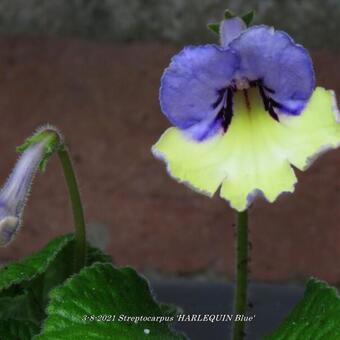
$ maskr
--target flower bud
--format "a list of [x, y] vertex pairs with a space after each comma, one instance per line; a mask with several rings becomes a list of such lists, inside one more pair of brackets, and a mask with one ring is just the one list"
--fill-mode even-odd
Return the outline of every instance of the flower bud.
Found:
[[46, 164], [47, 159], [56, 151], [60, 144], [61, 137], [57, 131], [48, 127], [48, 129], [40, 129], [31, 137], [27, 140], [21, 150], [23, 151], [7, 181], [0, 191], [0, 246], [4, 246], [10, 243], [14, 238], [20, 227], [24, 207], [35, 175], [42, 163]]

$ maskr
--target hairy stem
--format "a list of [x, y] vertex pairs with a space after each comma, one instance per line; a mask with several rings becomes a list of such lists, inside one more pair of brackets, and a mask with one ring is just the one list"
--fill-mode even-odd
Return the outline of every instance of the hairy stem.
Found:
[[[247, 297], [248, 275], [248, 211], [246, 210], [242, 212], [238, 212], [237, 217], [236, 236], [237, 240], [236, 249], [236, 288], [234, 304], [234, 320], [235, 320], [236, 315], [245, 315], [247, 308]], [[244, 339], [245, 331], [245, 323], [242, 319], [242, 321], [234, 321], [233, 330], [232, 340], [240, 340]]]

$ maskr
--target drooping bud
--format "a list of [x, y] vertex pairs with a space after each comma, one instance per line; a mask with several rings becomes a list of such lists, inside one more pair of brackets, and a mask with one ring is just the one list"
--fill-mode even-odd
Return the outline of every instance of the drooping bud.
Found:
[[40, 129], [21, 146], [17, 149], [23, 153], [18, 160], [11, 174], [0, 191], [0, 247], [9, 244], [14, 238], [20, 227], [23, 212], [26, 200], [29, 194], [32, 182], [38, 169], [44, 170], [47, 162], [51, 156], [61, 145], [62, 139], [58, 131], [52, 127], [48, 126]]

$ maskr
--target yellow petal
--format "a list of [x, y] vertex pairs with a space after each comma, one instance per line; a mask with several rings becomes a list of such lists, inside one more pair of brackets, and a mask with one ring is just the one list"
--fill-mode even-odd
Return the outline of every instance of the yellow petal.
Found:
[[296, 117], [284, 116], [280, 118], [282, 126], [285, 130], [286, 134], [284, 140], [284, 146], [287, 153], [287, 157], [292, 164], [301, 170], [305, 170], [319, 154], [329, 149], [337, 148], [340, 144], [340, 128], [339, 113], [337, 109], [335, 96], [333, 91], [328, 91], [322, 88], [318, 87], [314, 92], [308, 105], [302, 114]]
[[227, 173], [223, 163], [225, 151], [222, 135], [218, 135], [203, 142], [198, 142], [188, 139], [178, 128], [169, 128], [161, 137], [157, 143], [152, 148], [153, 154], [158, 158], [162, 159], [166, 162], [168, 173], [178, 181], [188, 185], [194, 189], [209, 196], [213, 195], [221, 184]]
[[338, 146], [340, 142], [340, 124], [336, 121], [334, 100], [332, 92], [317, 88], [305, 110], [298, 116], [280, 115], [280, 122], [275, 121], [264, 109], [262, 100], [255, 89], [249, 89], [248, 94], [249, 106], [247, 106], [243, 91], [236, 93], [234, 100], [234, 115], [227, 133], [220, 133], [204, 142], [199, 142], [188, 139], [181, 131], [175, 128], [171, 128], [166, 131], [152, 149], [155, 156], [164, 160], [167, 164], [169, 174], [180, 182], [184, 182], [194, 189], [212, 196], [222, 183], [220, 195], [225, 199], [229, 201], [232, 207], [240, 211], [245, 210], [257, 194], [262, 194], [268, 201], [272, 202], [283, 192], [293, 192], [296, 181], [296, 177], [290, 163], [301, 169], [305, 169], [320, 151]]

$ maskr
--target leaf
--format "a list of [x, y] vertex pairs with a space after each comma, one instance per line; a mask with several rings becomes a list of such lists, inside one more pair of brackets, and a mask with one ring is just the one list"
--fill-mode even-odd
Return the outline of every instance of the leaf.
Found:
[[41, 250], [35, 253], [29, 257], [23, 260], [6, 265], [0, 268], [0, 295], [5, 290], [11, 287], [11, 286], [20, 284], [31, 280], [38, 275], [46, 271], [47, 269], [61, 251], [71, 240], [73, 236], [70, 235], [59, 237], [53, 240], [46, 246]]
[[219, 35], [220, 25], [220, 23], [209, 23], [207, 26], [210, 30]]
[[86, 265], [88, 266], [96, 262], [107, 263], [112, 263], [112, 260], [110, 256], [104, 253], [98, 248], [88, 245], [87, 254]]
[[[170, 330], [168, 322], [144, 321], [135, 322], [119, 321], [119, 317], [163, 317], [170, 321], [174, 320], [174, 316], [165, 316], [160, 307], [154, 300], [150, 292], [148, 283], [131, 268], [116, 269], [110, 264], [96, 263], [90, 267], [86, 267], [78, 274], [69, 279], [65, 284], [53, 290], [50, 295], [51, 300], [47, 310], [47, 318], [44, 322], [42, 332], [33, 338], [36, 340], [78, 340], [87, 338], [96, 339], [138, 340], [142, 339], [163, 340], [176, 340], [185, 339], [185, 337], [174, 333]], [[105, 317], [112, 320], [103, 321]], [[91, 322], [91, 317], [95, 319]]]
[[[26, 258], [18, 262], [15, 262], [0, 268], [0, 320], [12, 320], [11, 329], [15, 329], [16, 325], [21, 326], [23, 324], [15, 322], [24, 320], [39, 325], [46, 317], [45, 311], [49, 298], [49, 292], [55, 287], [61, 284], [73, 274], [73, 264], [74, 240], [73, 234], [64, 236], [57, 237], [41, 250]], [[88, 245], [87, 264], [90, 265], [95, 262], [110, 262], [110, 258], [98, 249]], [[19, 332], [21, 328], [16, 331]]]
[[[28, 287], [35, 293], [37, 300], [41, 305], [44, 311], [49, 299], [49, 292], [55, 287], [63, 283], [68, 278], [74, 274], [73, 264], [74, 246], [75, 242], [73, 236], [69, 239], [69, 243], [64, 246], [57, 255], [45, 272], [37, 277], [29, 283]], [[98, 249], [88, 245], [86, 265], [90, 265], [96, 262], [102, 262], [104, 263], [111, 262], [110, 257], [104, 254]]]
[[255, 15], [255, 11], [253, 10], [252, 10], [241, 17], [243, 21], [244, 21], [247, 26], [248, 27], [249, 27], [253, 20]]
[[6, 320], [10, 319], [19, 320], [29, 320], [38, 324], [40, 319], [41, 313], [40, 306], [37, 306], [31, 295], [27, 292], [18, 296], [10, 297], [6, 297], [0, 298], [0, 320]]
[[[20, 261], [11, 263], [0, 268], [0, 296], [13, 296], [21, 293], [23, 289], [28, 287], [33, 283], [36, 287], [38, 281], [44, 281], [43, 284], [45, 293], [43, 294], [46, 296], [51, 287], [61, 283], [72, 274], [73, 268], [73, 263], [74, 235], [65, 235], [56, 238], [49, 242], [43, 249]], [[87, 265], [97, 262], [111, 262], [110, 257], [104, 254], [98, 249], [88, 245]]]
[[320, 340], [336, 340], [340, 339], [340, 299], [337, 290], [326, 283], [315, 279], [310, 279], [307, 284], [304, 296], [302, 300], [297, 305], [279, 328], [272, 335], [265, 338], [267, 340], [303, 340], [307, 339]]
[[47, 304], [47, 295], [52, 286], [60, 283], [63, 275], [70, 275], [70, 269], [63, 270], [61, 273], [56, 274], [60, 266], [60, 262], [64, 261], [64, 267], [69, 269], [68, 262], [64, 257], [65, 253], [71, 246], [73, 238], [71, 235], [56, 238], [41, 250], [27, 258], [20, 261], [12, 263], [0, 268], [0, 334], [6, 339], [31, 339], [34, 334], [39, 332], [39, 325], [46, 316], [44, 311]]
[[1, 319], [0, 324], [0, 329], [1, 339], [14, 340], [31, 340], [34, 335], [34, 334], [38, 333], [39, 329], [37, 325], [30, 321], [26, 321], [10, 320], [2, 321]]

